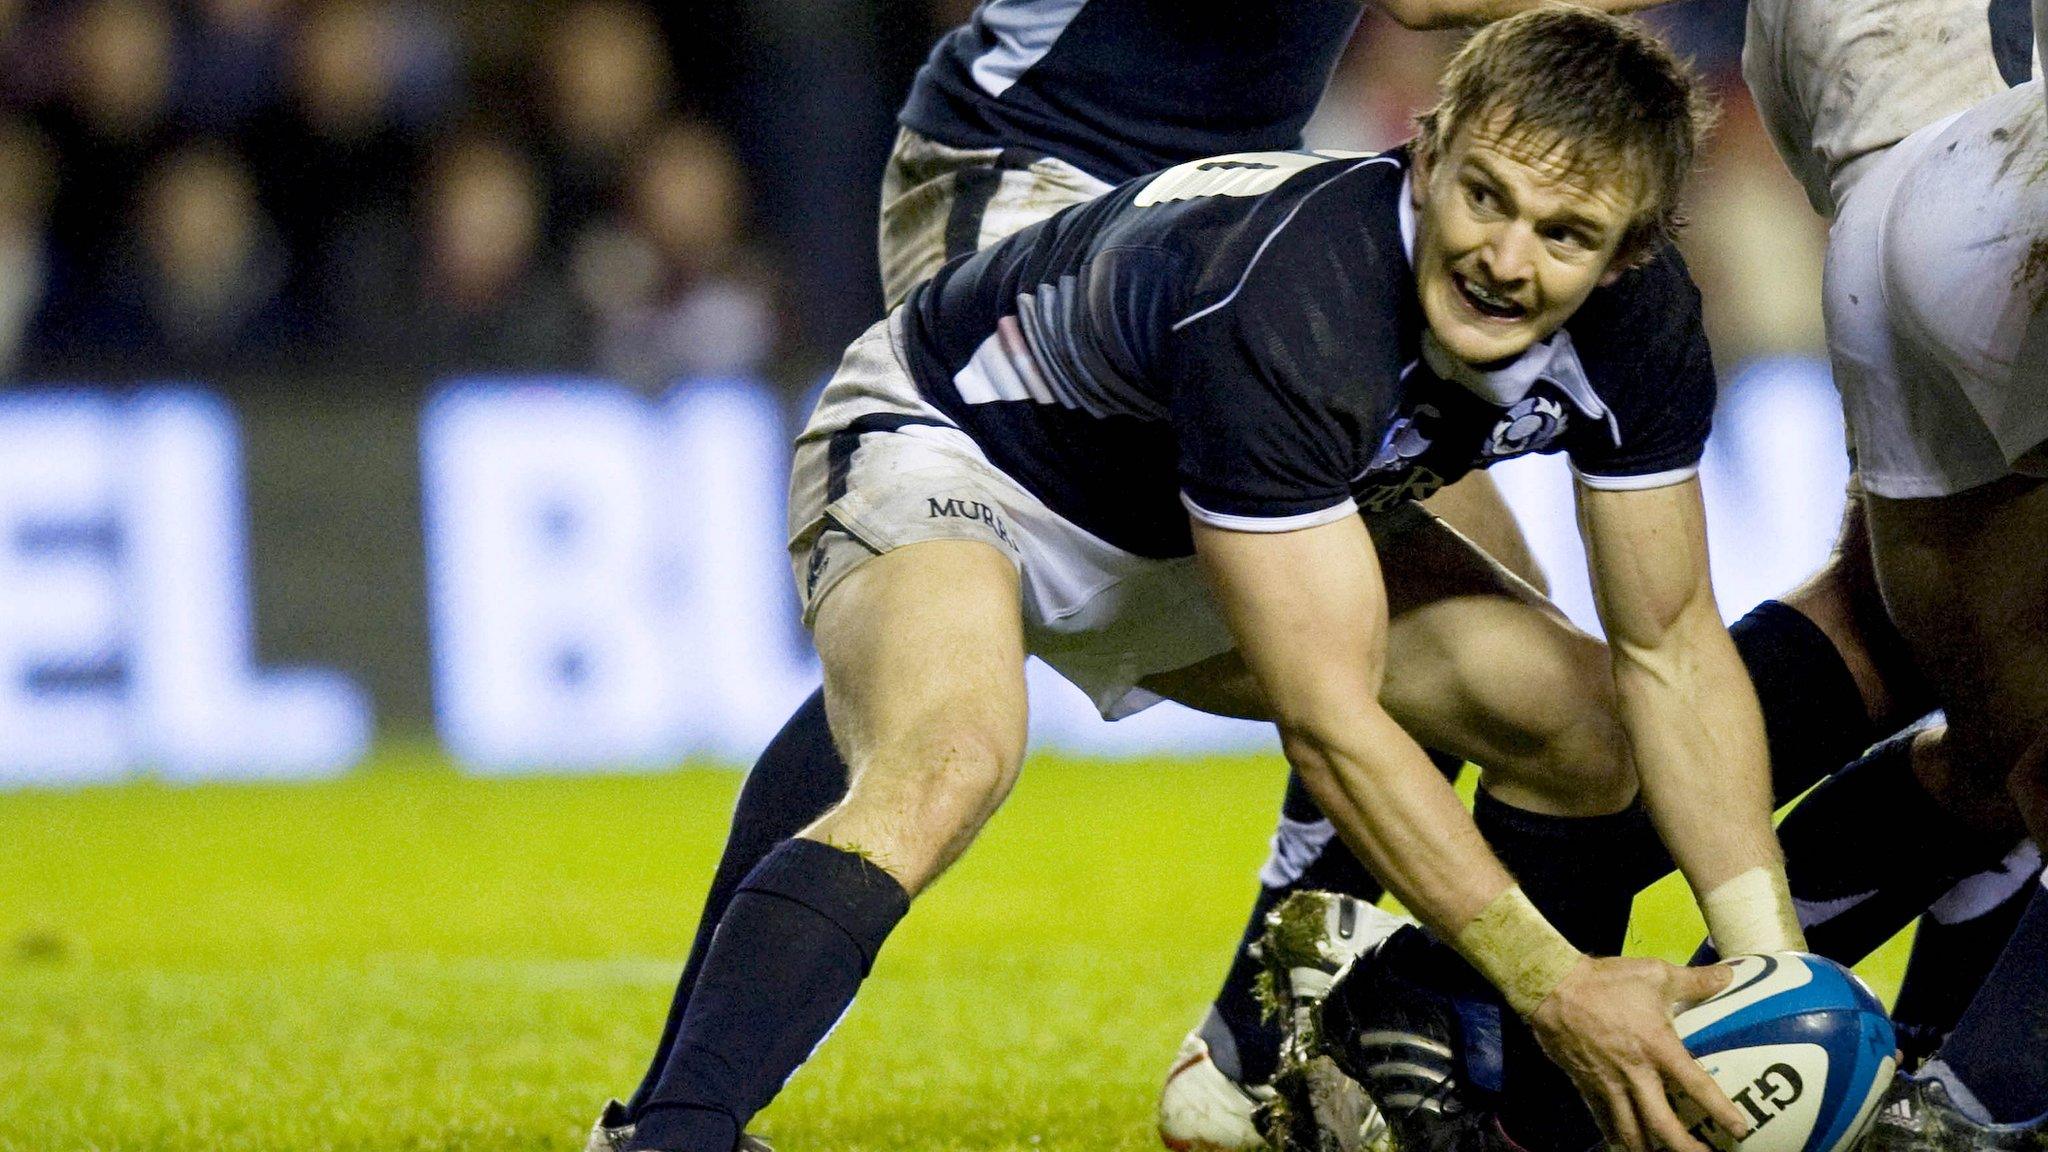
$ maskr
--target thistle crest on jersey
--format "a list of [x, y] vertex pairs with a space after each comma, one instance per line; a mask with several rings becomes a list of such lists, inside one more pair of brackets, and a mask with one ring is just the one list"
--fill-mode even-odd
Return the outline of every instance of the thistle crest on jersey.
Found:
[[1502, 458], [1544, 451], [1564, 430], [1566, 416], [1563, 407], [1554, 399], [1541, 395], [1529, 395], [1512, 405], [1494, 426], [1482, 451], [1488, 458]]

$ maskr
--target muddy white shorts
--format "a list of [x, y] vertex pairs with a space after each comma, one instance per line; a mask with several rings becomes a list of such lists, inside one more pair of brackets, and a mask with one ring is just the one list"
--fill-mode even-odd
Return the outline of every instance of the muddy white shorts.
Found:
[[893, 308], [949, 259], [975, 251], [1070, 206], [1097, 198], [1113, 186], [1063, 161], [999, 148], [965, 149], [944, 145], [905, 128], [899, 130], [884, 175], [879, 234], [880, 263], [886, 307]]
[[1947, 496], [2016, 472], [2048, 475], [2048, 161], [2048, 108], [2037, 80], [1994, 96], [1959, 116], [1924, 128], [1890, 150], [1850, 192], [1831, 231], [1824, 292], [1831, 356], [1863, 487], [1884, 498]]
[[1929, 124], [1972, 107], [2006, 89], [1994, 53], [1985, 0], [1749, 0], [1742, 65], [1744, 78], [1775, 145], [1819, 213], [1831, 217], [1879, 153]]
[[1136, 686], [1146, 676], [1185, 667], [1230, 650], [1235, 644], [1211, 599], [1193, 557], [1160, 560], [1136, 555], [1110, 545], [1055, 513], [987, 460], [973, 440], [920, 398], [902, 352], [901, 309], [854, 342], [797, 442], [789, 503], [790, 555], [807, 626], [814, 621], [818, 605], [849, 572], [886, 551], [927, 540], [960, 539], [985, 542], [1006, 554], [1019, 571], [1027, 649], [1087, 693], [1105, 718], [1118, 719], [1159, 702], [1159, 697]]

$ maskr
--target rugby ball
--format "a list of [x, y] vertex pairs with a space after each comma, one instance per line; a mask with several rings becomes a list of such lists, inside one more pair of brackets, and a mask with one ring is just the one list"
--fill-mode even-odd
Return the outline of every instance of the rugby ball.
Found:
[[1674, 1026], [1688, 1049], [1751, 1121], [1751, 1134], [1737, 1143], [1687, 1100], [1679, 1115], [1695, 1135], [1713, 1147], [1748, 1152], [1846, 1152], [1865, 1129], [1893, 1075], [1896, 1043], [1893, 1027], [1881, 1003], [1849, 970], [1827, 959], [1803, 953], [1783, 952], [1727, 958], [1735, 974], [1726, 990], [1676, 1016]]

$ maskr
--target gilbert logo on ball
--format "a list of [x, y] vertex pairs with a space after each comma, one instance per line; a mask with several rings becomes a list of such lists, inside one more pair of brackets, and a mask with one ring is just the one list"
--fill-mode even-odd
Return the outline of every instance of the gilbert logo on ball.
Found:
[[1845, 1152], [1863, 1132], [1893, 1074], [1896, 1043], [1892, 1024], [1876, 997], [1848, 970], [1828, 959], [1801, 953], [1731, 956], [1734, 978], [1726, 990], [1677, 1016], [1673, 1024], [1689, 1050], [1751, 1121], [1751, 1134], [1738, 1143], [1688, 1103], [1679, 1114], [1695, 1135], [1716, 1148], [1756, 1152]]

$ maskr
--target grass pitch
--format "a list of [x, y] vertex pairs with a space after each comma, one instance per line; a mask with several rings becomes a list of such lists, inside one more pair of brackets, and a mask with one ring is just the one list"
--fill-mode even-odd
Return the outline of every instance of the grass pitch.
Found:
[[[429, 756], [393, 751], [366, 770], [327, 784], [170, 787], [149, 783], [77, 791], [0, 794], [0, 1152], [301, 1152], [525, 1149], [575, 1152], [599, 1103], [636, 1085], [658, 1032], [739, 780], [717, 768], [647, 776], [487, 781], [459, 776]], [[950, 1152], [1058, 1149], [1149, 1151], [1157, 1078], [1216, 985], [1253, 888], [1284, 775], [1278, 760], [1245, 758], [1190, 765], [1035, 761], [983, 840], [905, 921], [846, 1021], [755, 1127], [796, 1152]], [[1636, 950], [1681, 959], [1699, 937], [1689, 904], [1669, 880], [1638, 903]], [[1862, 969], [1888, 998], [1904, 958], [1901, 939]]]

